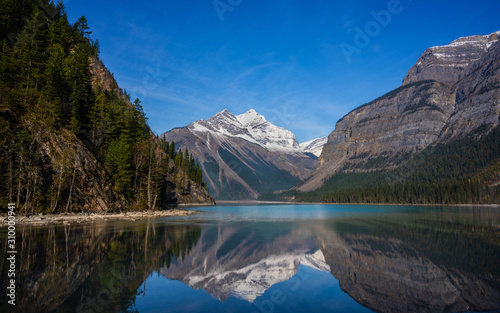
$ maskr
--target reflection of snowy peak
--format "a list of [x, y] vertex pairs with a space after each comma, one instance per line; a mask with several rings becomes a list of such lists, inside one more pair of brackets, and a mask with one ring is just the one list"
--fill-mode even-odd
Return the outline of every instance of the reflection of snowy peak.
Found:
[[307, 254], [304, 252], [297, 252], [270, 256], [256, 263], [248, 265], [240, 269], [228, 270], [216, 268], [202, 276], [198, 275], [189, 275], [184, 277], [183, 281], [190, 286], [208, 291], [220, 299], [224, 299], [229, 296], [233, 296], [247, 301], [252, 302], [259, 296], [272, 286], [276, 284], [292, 278], [297, 271], [300, 264], [322, 271], [330, 272], [330, 267], [325, 261], [322, 251], [318, 249], [314, 254]]
[[315, 139], [299, 144], [301, 149], [304, 153], [311, 153], [318, 157], [320, 156], [323, 149], [323, 147], [326, 143], [328, 139], [327, 137], [323, 137]]
[[206, 120], [198, 120], [187, 127], [194, 132], [209, 132], [220, 138], [225, 136], [240, 138], [259, 145], [269, 150], [292, 153], [300, 153], [301, 150], [294, 134], [290, 131], [272, 124], [254, 110], [252, 109], [243, 114], [235, 116], [230, 111], [225, 110]]

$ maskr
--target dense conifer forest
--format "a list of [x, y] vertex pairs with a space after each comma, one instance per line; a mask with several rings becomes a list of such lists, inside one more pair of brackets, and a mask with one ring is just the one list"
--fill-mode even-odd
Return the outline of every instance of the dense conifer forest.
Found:
[[[105, 185], [101, 189], [105, 190], [108, 183], [119, 201], [139, 209], [160, 207], [170, 202], [169, 191], [189, 192], [192, 183], [204, 187], [201, 169], [188, 151], [176, 151], [174, 144], [161, 141], [154, 135], [146, 124], [147, 119], [139, 99], [131, 101], [130, 96], [125, 90], [121, 90], [111, 76], [112, 83], [100, 81], [95, 72], [103, 64], [99, 59], [99, 41], [93, 37], [84, 15], [73, 24], [69, 22], [62, 0], [56, 4], [48, 0], [0, 0], [0, 147], [0, 207], [4, 210], [8, 203], [15, 202], [21, 212], [67, 212], [84, 210], [85, 196], [78, 193], [78, 189], [87, 190], [88, 185]], [[102, 177], [103, 181], [92, 181], [81, 166], [95, 163], [94, 175]], [[81, 151], [88, 150], [92, 155], [91, 159]], [[101, 164], [104, 170], [98, 173]]]

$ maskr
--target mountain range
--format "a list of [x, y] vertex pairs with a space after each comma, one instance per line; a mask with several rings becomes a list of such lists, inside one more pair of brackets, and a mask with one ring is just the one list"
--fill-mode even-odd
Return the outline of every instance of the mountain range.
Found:
[[252, 109], [240, 115], [234, 115], [226, 109], [206, 120], [199, 120], [183, 128], [177, 128], [163, 134], [161, 138], [175, 143], [177, 148], [182, 150], [188, 148], [201, 165], [205, 179], [208, 183], [209, 189], [216, 199], [255, 199], [262, 194], [291, 188], [301, 180], [310, 175], [316, 162], [326, 138], [320, 138], [303, 144], [299, 144], [295, 135], [290, 131], [274, 125]]
[[[428, 48], [420, 57], [405, 77], [400, 87], [350, 112], [338, 121], [333, 132], [329, 135], [313, 175], [302, 183], [296, 189], [301, 192], [313, 191], [331, 182], [331, 177], [338, 174], [370, 172], [378, 170], [391, 170], [399, 167], [406, 162], [408, 171], [398, 178], [406, 178], [423, 165], [410, 161], [421, 151], [426, 150], [427, 155], [433, 155], [433, 149], [444, 147], [460, 140], [481, 140], [490, 135], [492, 141], [499, 140], [494, 130], [498, 128], [500, 108], [500, 44], [498, 40], [500, 32], [484, 36], [473, 36], [460, 38], [447, 45]], [[475, 169], [467, 179], [473, 178], [478, 172], [492, 168], [491, 175], [485, 178], [492, 186], [498, 182], [498, 169], [499, 155], [494, 146], [488, 149], [491, 160], [483, 158], [479, 162], [485, 163]], [[477, 162], [473, 155], [468, 162]], [[453, 155], [443, 156], [453, 161]], [[477, 151], [477, 159], [481, 151]], [[441, 178], [447, 173], [442, 173]]]
[[344, 202], [490, 203], [497, 201], [500, 178], [499, 124], [500, 118], [500, 31], [484, 36], [479, 35], [460, 38], [446, 45], [427, 48], [404, 78], [401, 86], [370, 102], [360, 106], [347, 114], [336, 123], [335, 128], [327, 138], [320, 138], [300, 144], [291, 132], [272, 124], [254, 110], [236, 116], [225, 110], [206, 120], [199, 120], [186, 127], [174, 129], [162, 135], [165, 140], [174, 142], [182, 149], [186, 146], [200, 163], [212, 194], [219, 199], [249, 199]]

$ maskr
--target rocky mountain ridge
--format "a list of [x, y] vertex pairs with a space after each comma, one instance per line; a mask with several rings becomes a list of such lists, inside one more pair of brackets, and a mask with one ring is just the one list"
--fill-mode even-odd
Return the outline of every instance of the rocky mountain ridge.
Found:
[[209, 132], [214, 136], [223, 136], [241, 138], [271, 151], [280, 151], [288, 153], [302, 153], [296, 137], [292, 132], [283, 128], [273, 125], [262, 116], [252, 109], [240, 115], [236, 116], [226, 109], [206, 120], [199, 120], [187, 126], [192, 132], [199, 133]]
[[181, 150], [187, 147], [192, 153], [201, 166], [206, 180], [212, 193], [218, 199], [230, 199], [234, 200], [249, 199], [255, 199], [261, 194], [289, 188], [310, 174], [316, 161], [316, 157], [309, 153], [304, 153], [294, 134], [290, 131], [272, 124], [254, 110], [250, 110], [243, 114], [234, 116], [229, 110], [223, 110], [207, 120], [199, 120], [183, 128], [176, 128], [160, 136], [167, 141], [173, 141]]
[[480, 59], [484, 53], [488, 51], [491, 46], [497, 42], [500, 35], [500, 31], [484, 36], [479, 35], [459, 38], [446, 45], [428, 48], [420, 57], [412, 68], [408, 72], [403, 81], [404, 84], [427, 80], [434, 80], [446, 83], [455, 83], [460, 80], [466, 67], [470, 64]]
[[499, 124], [500, 106], [500, 44], [498, 40], [499, 31], [487, 36], [474, 36], [461, 38], [445, 46], [428, 48], [409, 71], [400, 87], [350, 112], [336, 123], [335, 130], [330, 134], [317, 163], [317, 168], [312, 176], [297, 187], [297, 191], [306, 192], [320, 188], [333, 175], [340, 172], [360, 172], [399, 167], [401, 161], [431, 145], [448, 142], [466, 136], [479, 128], [478, 135], [487, 133]]

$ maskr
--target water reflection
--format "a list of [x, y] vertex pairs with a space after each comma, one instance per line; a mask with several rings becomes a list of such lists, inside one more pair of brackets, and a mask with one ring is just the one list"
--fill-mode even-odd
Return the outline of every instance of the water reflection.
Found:
[[[167, 306], [169, 312], [222, 311], [256, 312], [307, 311], [350, 311], [413, 312], [487, 311], [500, 309], [500, 213], [498, 209], [441, 208], [407, 212], [383, 212], [315, 220], [247, 222], [239, 221], [167, 224], [154, 220], [134, 222], [108, 222], [82, 226], [18, 227], [17, 311], [22, 312], [100, 312], [163, 311]], [[0, 233], [1, 247], [2, 288], [6, 291], [6, 235], [3, 229]], [[2, 298], [1, 312], [10, 309]]]
[[[499, 241], [498, 215], [491, 216], [495, 219], [484, 218], [479, 224], [469, 224], [471, 215], [459, 217], [443, 216], [436, 214], [415, 215], [410, 219], [378, 219], [370, 221], [362, 220], [341, 222], [335, 228], [344, 230], [339, 232], [331, 232], [330, 228], [318, 229], [318, 237], [327, 262], [331, 265], [332, 273], [340, 282], [340, 286], [352, 297], [366, 307], [383, 312], [443, 312], [486, 311], [498, 309], [500, 305], [500, 270], [498, 266], [500, 258]], [[495, 226], [490, 223], [495, 220], [497, 221]]]
[[261, 295], [273, 285], [291, 279], [297, 272], [299, 265], [304, 265], [320, 271], [330, 272], [330, 267], [326, 263], [322, 252], [318, 248], [311, 232], [302, 230], [290, 230], [287, 224], [281, 225], [281, 229], [269, 229], [267, 233], [263, 232], [274, 225], [262, 225], [262, 228], [255, 228], [255, 224], [245, 225], [208, 227], [203, 230], [200, 240], [186, 259], [181, 262], [176, 262], [162, 268], [160, 273], [170, 279], [180, 280], [195, 289], [204, 289], [222, 302], [231, 296], [251, 302]]
[[[168, 266], [173, 259], [182, 261], [200, 237], [200, 227], [190, 226], [160, 226], [148, 221], [133, 224], [105, 222], [93, 225], [79, 226], [64, 225], [34, 228], [18, 226], [17, 245], [17, 300], [15, 311], [20, 312], [115, 312], [124, 311], [132, 305], [139, 287], [152, 271]], [[2, 290], [6, 290], [7, 281], [3, 279], [7, 270], [6, 258], [5, 235], [2, 231], [1, 243]], [[13, 308], [2, 299], [0, 311], [5, 313]]]

